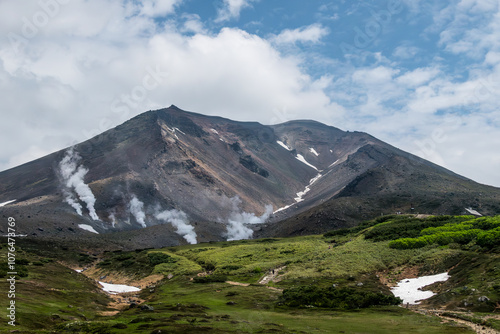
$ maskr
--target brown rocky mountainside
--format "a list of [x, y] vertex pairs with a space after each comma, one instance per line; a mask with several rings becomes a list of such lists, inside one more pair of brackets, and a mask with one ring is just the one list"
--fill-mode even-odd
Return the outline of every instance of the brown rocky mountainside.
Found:
[[14, 215], [20, 220], [19, 233], [38, 238], [49, 237], [69, 238], [93, 235], [89, 230], [110, 236], [127, 239], [148, 246], [159, 246], [190, 242], [245, 238], [255, 236], [275, 236], [322, 232], [336, 227], [349, 226], [376, 215], [398, 212], [415, 212], [433, 214], [467, 214], [466, 208], [485, 214], [500, 213], [500, 189], [481, 185], [436, 165], [395, 148], [365, 133], [344, 131], [313, 121], [295, 121], [269, 126], [253, 122], [240, 122], [183, 111], [173, 105], [166, 109], [146, 112], [90, 140], [23, 165], [0, 173], [0, 203], [16, 200], [0, 207], [2, 216]]

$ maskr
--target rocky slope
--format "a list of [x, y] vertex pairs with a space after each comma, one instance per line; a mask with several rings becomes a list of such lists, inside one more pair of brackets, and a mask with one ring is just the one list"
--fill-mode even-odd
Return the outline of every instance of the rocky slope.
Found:
[[365, 133], [347, 132], [313, 121], [294, 121], [272, 126], [251, 122], [239, 122], [184, 111], [172, 106], [166, 109], [146, 112], [90, 140], [18, 167], [0, 173], [0, 203], [16, 200], [0, 207], [1, 215], [17, 217], [22, 223], [18, 224], [19, 233], [35, 237], [51, 237], [70, 238], [96, 233], [121, 232], [113, 236], [147, 245], [149, 241], [156, 246], [201, 241], [247, 238], [257, 235], [289, 235], [324, 231], [335, 227], [355, 225], [359, 220], [383, 213], [408, 212], [461, 214], [470, 207], [484, 214], [500, 213], [500, 189], [481, 185], [393, 147]]

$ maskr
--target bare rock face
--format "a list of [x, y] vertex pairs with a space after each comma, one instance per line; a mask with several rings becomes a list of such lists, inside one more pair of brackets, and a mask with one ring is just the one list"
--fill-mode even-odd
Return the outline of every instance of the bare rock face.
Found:
[[107, 236], [108, 240], [125, 241], [146, 247], [229, 239], [232, 232], [238, 237], [279, 236], [323, 232], [332, 228], [350, 226], [383, 213], [463, 214], [468, 207], [485, 214], [500, 213], [500, 189], [478, 184], [436, 165], [395, 148], [365, 133], [348, 132], [313, 121], [293, 121], [269, 127], [255, 122], [239, 122], [187, 112], [172, 106], [166, 109], [146, 112], [90, 140], [23, 165], [0, 173], [0, 203], [17, 200], [0, 207], [3, 217], [13, 216], [21, 220], [18, 233], [38, 238], [71, 238]]

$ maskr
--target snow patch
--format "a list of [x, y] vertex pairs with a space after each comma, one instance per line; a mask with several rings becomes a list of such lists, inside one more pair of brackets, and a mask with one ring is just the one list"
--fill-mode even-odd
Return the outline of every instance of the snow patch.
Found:
[[297, 154], [296, 159], [300, 161], [319, 172], [318, 168], [317, 168], [313, 165], [306, 161], [304, 157], [300, 154]]
[[186, 134], [178, 128], [176, 127], [174, 127], [174, 131], [177, 131], [184, 135]]
[[319, 156], [319, 152], [318, 154], [317, 151], [313, 148], [309, 148], [309, 151], [317, 156]]
[[408, 303], [414, 305], [419, 304], [421, 300], [427, 299], [435, 295], [435, 293], [431, 291], [424, 291], [420, 289], [424, 287], [432, 284], [438, 282], [442, 282], [447, 280], [451, 277], [446, 273], [442, 273], [436, 275], [424, 276], [417, 278], [408, 279], [404, 279], [399, 282], [396, 287], [391, 288], [391, 292], [397, 297], [400, 297], [403, 301], [404, 305]]
[[305, 187], [304, 191], [300, 192], [296, 194], [297, 196], [298, 197], [294, 198], [297, 203], [298, 203], [304, 200], [303, 198], [310, 190], [310, 186], [312, 186], [318, 179], [322, 177], [322, 174], [318, 174], [317, 176], [310, 180], [309, 185]]
[[216, 134], [218, 134], [220, 133], [216, 130], [212, 128], [211, 127], [210, 131]]
[[330, 148], [330, 153], [334, 153], [333, 152]]
[[293, 150], [290, 148], [285, 144], [281, 141], [277, 141], [278, 144], [284, 148], [289, 151]]
[[277, 213], [285, 210], [294, 205], [292, 204], [285, 206], [281, 208], [280, 208], [273, 212], [273, 214], [276, 214]]
[[295, 204], [304, 201], [303, 197], [311, 190], [310, 188], [316, 181], [320, 179], [323, 175], [319, 173], [318, 175], [311, 179], [309, 183], [305, 188], [303, 191], [296, 193], [297, 197], [293, 199], [297, 202], [284, 207], [280, 208], [273, 212], [273, 214], [283, 211], [289, 208]]
[[92, 226], [85, 224], [78, 224], [78, 227], [81, 229], [97, 234], [98, 234], [100, 233], [96, 231]]
[[16, 201], [17, 200], [11, 200], [9, 201], [5, 201], [7, 202], [0, 203], [0, 207], [6, 206], [7, 205]]
[[339, 159], [338, 159], [330, 165], [328, 166], [330, 167], [334, 166], [337, 162], [338, 164]]
[[466, 211], [473, 215], [480, 216], [482, 216], [482, 214], [481, 214], [477, 211], [471, 208], [465, 208]]
[[129, 292], [137, 292], [141, 290], [139, 288], [131, 286], [116, 284], [112, 284], [101, 282], [99, 280], [99, 284], [103, 287], [103, 291], [113, 294]]

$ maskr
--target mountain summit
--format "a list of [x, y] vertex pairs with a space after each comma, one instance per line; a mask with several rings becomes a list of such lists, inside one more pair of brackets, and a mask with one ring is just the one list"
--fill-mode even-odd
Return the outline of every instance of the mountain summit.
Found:
[[23, 165], [0, 173], [0, 201], [2, 214], [16, 216], [23, 221], [18, 232], [33, 237], [71, 237], [89, 233], [100, 234], [115, 232], [132, 240], [138, 235], [143, 235], [143, 244], [158, 246], [216, 240], [251, 238], [256, 235], [278, 236], [320, 232], [338, 227], [352, 226], [361, 220], [388, 213], [457, 214], [470, 213], [491, 214], [500, 212], [500, 189], [481, 185], [427, 161], [393, 147], [365, 133], [348, 132], [313, 121], [300, 120], [269, 126], [253, 122], [240, 122], [188, 112], [172, 106], [165, 109], [146, 112], [90, 140]]

